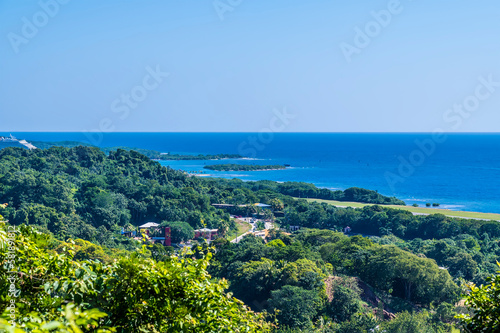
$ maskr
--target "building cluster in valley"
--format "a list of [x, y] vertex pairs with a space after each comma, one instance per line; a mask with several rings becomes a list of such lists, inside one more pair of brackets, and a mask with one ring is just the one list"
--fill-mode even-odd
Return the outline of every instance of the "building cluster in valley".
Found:
[[[126, 231], [123, 228], [121, 234], [124, 236], [133, 238], [138, 240], [142, 240], [144, 238], [153, 243], [158, 243], [164, 246], [172, 246], [171, 229], [170, 227], [161, 227], [158, 223], [152, 222], [148, 222], [138, 227], [138, 231], [136, 230], [130, 230]], [[213, 229], [204, 228], [200, 229], [194, 230], [194, 238], [203, 238], [210, 242], [218, 237], [218, 229]]]
[[[153, 222], [148, 222], [141, 225], [134, 230], [128, 230], [122, 229], [121, 235], [139, 240], [143, 240], [144, 238], [153, 243], [158, 243], [167, 246], [181, 245], [172, 243], [171, 228], [166, 226], [160, 226], [160, 224]], [[280, 212], [272, 212], [272, 208], [271, 205], [260, 203], [256, 203], [254, 204], [242, 205], [220, 204], [211, 204], [216, 208], [225, 210], [233, 215], [231, 217], [241, 218], [242, 216], [234, 215], [235, 213], [245, 211], [246, 213], [257, 217], [261, 215], [262, 211], [271, 211], [275, 216], [279, 216]], [[203, 238], [209, 242], [219, 237], [219, 233], [218, 229], [201, 228], [201, 229], [194, 230], [194, 239]], [[254, 208], [261, 211], [259, 212], [255, 212]], [[266, 223], [270, 223], [271, 220], [266, 220]], [[257, 219], [253, 218], [254, 222]]]

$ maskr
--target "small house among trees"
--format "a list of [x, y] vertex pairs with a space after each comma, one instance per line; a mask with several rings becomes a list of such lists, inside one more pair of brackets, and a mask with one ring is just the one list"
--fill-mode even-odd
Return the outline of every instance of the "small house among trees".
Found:
[[200, 229], [194, 230], [195, 234], [195, 238], [203, 238], [208, 240], [209, 241], [210, 241], [218, 237], [218, 229], [213, 229], [204, 228]]
[[140, 231], [148, 236], [150, 241], [154, 243], [160, 243], [165, 246], [171, 246], [171, 227], [160, 227], [160, 225], [154, 222], [148, 222], [138, 227]]

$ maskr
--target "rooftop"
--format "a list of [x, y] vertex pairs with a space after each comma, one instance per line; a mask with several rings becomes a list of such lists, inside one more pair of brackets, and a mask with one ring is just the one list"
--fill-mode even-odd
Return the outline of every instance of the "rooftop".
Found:
[[138, 227], [141, 229], [146, 228], [158, 227], [159, 225], [158, 223], [152, 222], [148, 222]]
[[204, 228], [195, 230], [193, 231], [197, 232], [218, 232], [218, 229], [213, 229]]

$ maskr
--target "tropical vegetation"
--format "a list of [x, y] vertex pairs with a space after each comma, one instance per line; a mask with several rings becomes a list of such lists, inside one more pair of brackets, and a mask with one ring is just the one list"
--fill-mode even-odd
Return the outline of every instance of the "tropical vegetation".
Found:
[[[493, 332], [498, 328], [498, 292], [497, 259], [500, 254], [500, 224], [495, 221], [468, 220], [441, 215], [415, 216], [407, 211], [375, 205], [358, 208], [345, 208], [296, 198], [319, 198], [382, 204], [405, 204], [400, 200], [360, 188], [333, 191], [305, 183], [260, 181], [244, 182], [240, 180], [196, 177], [165, 167], [136, 151], [119, 149], [107, 154], [97, 148], [79, 146], [73, 148], [55, 147], [30, 151], [18, 148], [0, 149], [0, 203], [0, 212], [7, 221], [0, 225], [0, 311], [2, 315], [0, 330], [15, 331], [9, 322], [13, 310], [18, 332], [266, 332], [438, 332], [451, 332], [458, 327]], [[220, 238], [208, 244], [201, 240], [194, 241], [191, 252], [126, 237], [121, 233], [149, 221], [170, 227], [174, 243], [181, 243], [193, 238], [195, 229], [204, 228], [218, 229]], [[249, 234], [236, 244], [226, 240], [239, 229], [227, 211], [212, 204], [226, 204], [246, 215], [262, 216], [273, 220], [279, 228], [268, 232], [265, 240]], [[269, 205], [271, 209], [259, 209], [257, 202]], [[347, 225], [352, 229], [348, 236], [341, 232]]]

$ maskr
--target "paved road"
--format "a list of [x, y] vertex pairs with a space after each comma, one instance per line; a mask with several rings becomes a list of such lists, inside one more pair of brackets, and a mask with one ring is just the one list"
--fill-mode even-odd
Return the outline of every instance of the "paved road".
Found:
[[[251, 225], [251, 230], [243, 234], [232, 240], [230, 241], [233, 243], [237, 243], [245, 236], [251, 233], [255, 233], [260, 232], [256, 230], [256, 223], [259, 221], [263, 221], [249, 217], [241, 217], [243, 218], [238, 218], [238, 219]], [[273, 229], [274, 227], [272, 223], [270, 222], [265, 222], [265, 229]], [[254, 221], [256, 222], [254, 224], [253, 220]]]
[[251, 233], [250, 231], [248, 232], [247, 232], [243, 234], [232, 240], [230, 241], [233, 243], [237, 243], [245, 236]]

